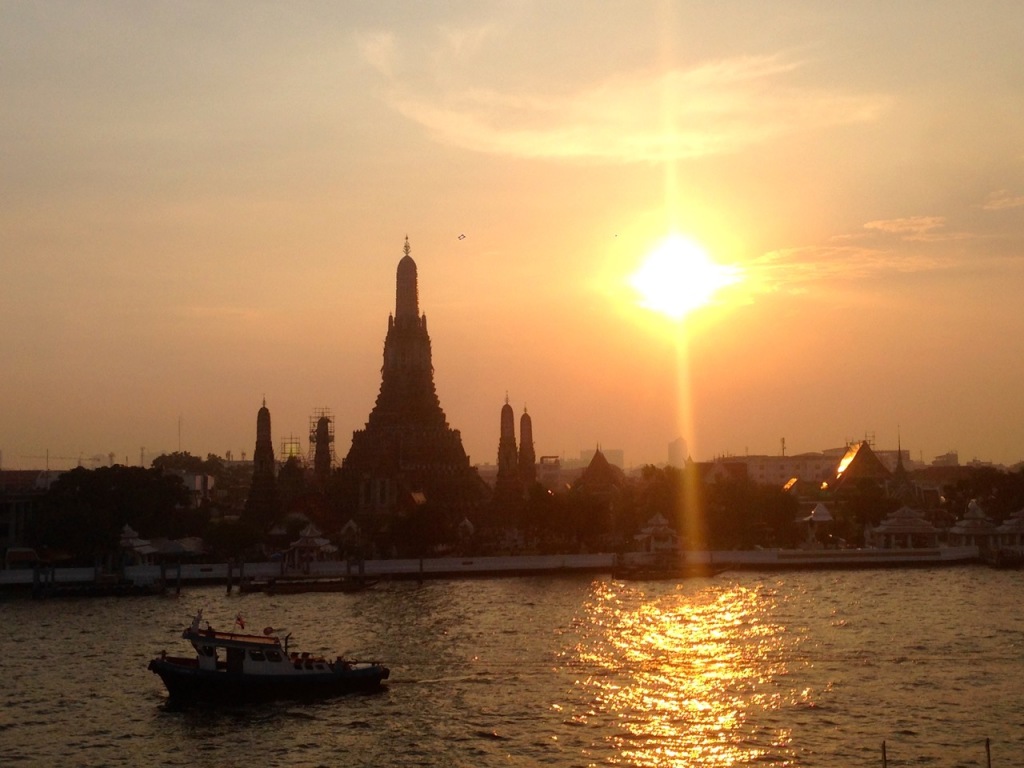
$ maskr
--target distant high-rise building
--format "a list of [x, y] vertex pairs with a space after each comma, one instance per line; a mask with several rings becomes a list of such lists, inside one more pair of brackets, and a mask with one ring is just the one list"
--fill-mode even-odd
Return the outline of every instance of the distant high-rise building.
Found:
[[673, 467], [680, 468], [685, 467], [688, 454], [687, 444], [684, 438], [678, 437], [668, 444], [668, 465]]
[[379, 394], [364, 429], [354, 432], [350, 449], [342, 464], [342, 483], [346, 505], [350, 511], [366, 516], [388, 515], [414, 504], [427, 505], [456, 522], [477, 509], [486, 490], [464, 450], [459, 432], [449, 426], [436, 394], [426, 316], [419, 313], [417, 265], [411, 257], [409, 241], [406, 237], [403, 256], [397, 267], [395, 313], [388, 318], [388, 329], [384, 344], [382, 378]]
[[253, 455], [253, 475], [245, 509], [245, 517], [252, 524], [262, 529], [273, 523], [280, 513], [280, 503], [276, 480], [276, 467], [272, 442], [270, 413], [265, 400], [257, 415], [257, 432], [255, 448]]

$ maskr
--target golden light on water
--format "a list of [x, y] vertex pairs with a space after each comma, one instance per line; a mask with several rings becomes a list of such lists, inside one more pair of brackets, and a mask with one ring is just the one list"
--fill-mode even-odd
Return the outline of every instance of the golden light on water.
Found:
[[770, 734], [747, 721], [749, 712], [777, 709], [784, 705], [773, 682], [787, 673], [782, 628], [764, 620], [764, 606], [758, 593], [738, 587], [697, 589], [661, 586], [657, 594], [646, 595], [642, 589], [618, 582], [603, 583], [586, 612], [584, 637], [574, 649], [576, 665], [590, 673], [576, 681], [581, 707], [573, 716], [578, 725], [598, 718], [605, 725], [614, 724], [608, 746], [614, 755], [607, 762], [636, 766], [730, 766], [764, 760], [770, 743], [772, 765], [786, 764], [790, 732], [780, 727]]

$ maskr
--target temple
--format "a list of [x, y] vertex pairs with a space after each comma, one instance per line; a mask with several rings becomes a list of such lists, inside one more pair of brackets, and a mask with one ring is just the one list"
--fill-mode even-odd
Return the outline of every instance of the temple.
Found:
[[364, 429], [353, 432], [352, 445], [341, 466], [346, 508], [377, 531], [387, 528], [389, 518], [406, 517], [414, 509], [428, 507], [439, 526], [455, 525], [476, 511], [486, 490], [465, 452], [459, 431], [449, 426], [436, 394], [426, 316], [419, 312], [417, 266], [411, 256], [408, 237], [397, 270], [395, 313], [390, 316], [384, 344], [382, 378], [379, 394]]
[[264, 529], [275, 521], [280, 514], [281, 506], [276, 480], [276, 466], [272, 442], [270, 412], [264, 399], [263, 403], [257, 414], [257, 434], [253, 459], [253, 474], [250, 488], [245, 507], [245, 516], [248, 521], [259, 529]]
[[507, 398], [501, 410], [500, 419], [500, 431], [497, 461], [496, 494], [500, 496], [507, 496], [515, 498], [521, 495], [521, 481], [519, 467], [519, 457], [516, 442], [513, 410]]
[[525, 408], [520, 420], [520, 441], [518, 459], [518, 466], [520, 477], [520, 481], [524, 488], [530, 489], [536, 481], [537, 476], [536, 467], [536, 458], [533, 441], [532, 420]]

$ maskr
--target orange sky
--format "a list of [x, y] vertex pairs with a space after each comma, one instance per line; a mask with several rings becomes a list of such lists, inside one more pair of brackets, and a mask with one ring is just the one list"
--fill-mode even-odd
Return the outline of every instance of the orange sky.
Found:
[[[897, 3], [707, 2], [593, 5], [585, 2], [448, 3], [146, 4], [119, 2], [3, 5], [0, 45], [0, 439], [4, 468], [66, 466], [110, 453], [130, 462], [180, 447], [197, 455], [253, 452], [256, 413], [265, 395], [276, 441], [295, 435], [306, 450], [310, 415], [323, 406], [334, 411], [339, 458], [374, 405], [398, 259], [407, 234], [419, 268], [421, 309], [428, 315], [440, 402], [475, 463], [495, 461], [503, 398], [532, 414], [537, 453], [572, 457], [596, 445], [624, 449], [627, 465], [665, 461], [669, 442], [682, 434], [696, 460], [734, 453], [812, 452], [872, 435], [882, 449], [901, 445], [924, 461], [953, 448], [962, 458], [1011, 463], [1024, 459], [1020, 290], [1024, 283], [1024, 7], [1014, 2]], [[678, 324], [636, 306], [630, 276], [662, 237], [682, 233], [744, 278]]]

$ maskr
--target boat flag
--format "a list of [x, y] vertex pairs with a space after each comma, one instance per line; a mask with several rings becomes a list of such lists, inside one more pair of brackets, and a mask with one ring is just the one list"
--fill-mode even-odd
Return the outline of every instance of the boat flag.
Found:
[[235, 623], [242, 629], [245, 629], [245, 621], [240, 613], [236, 615]]

